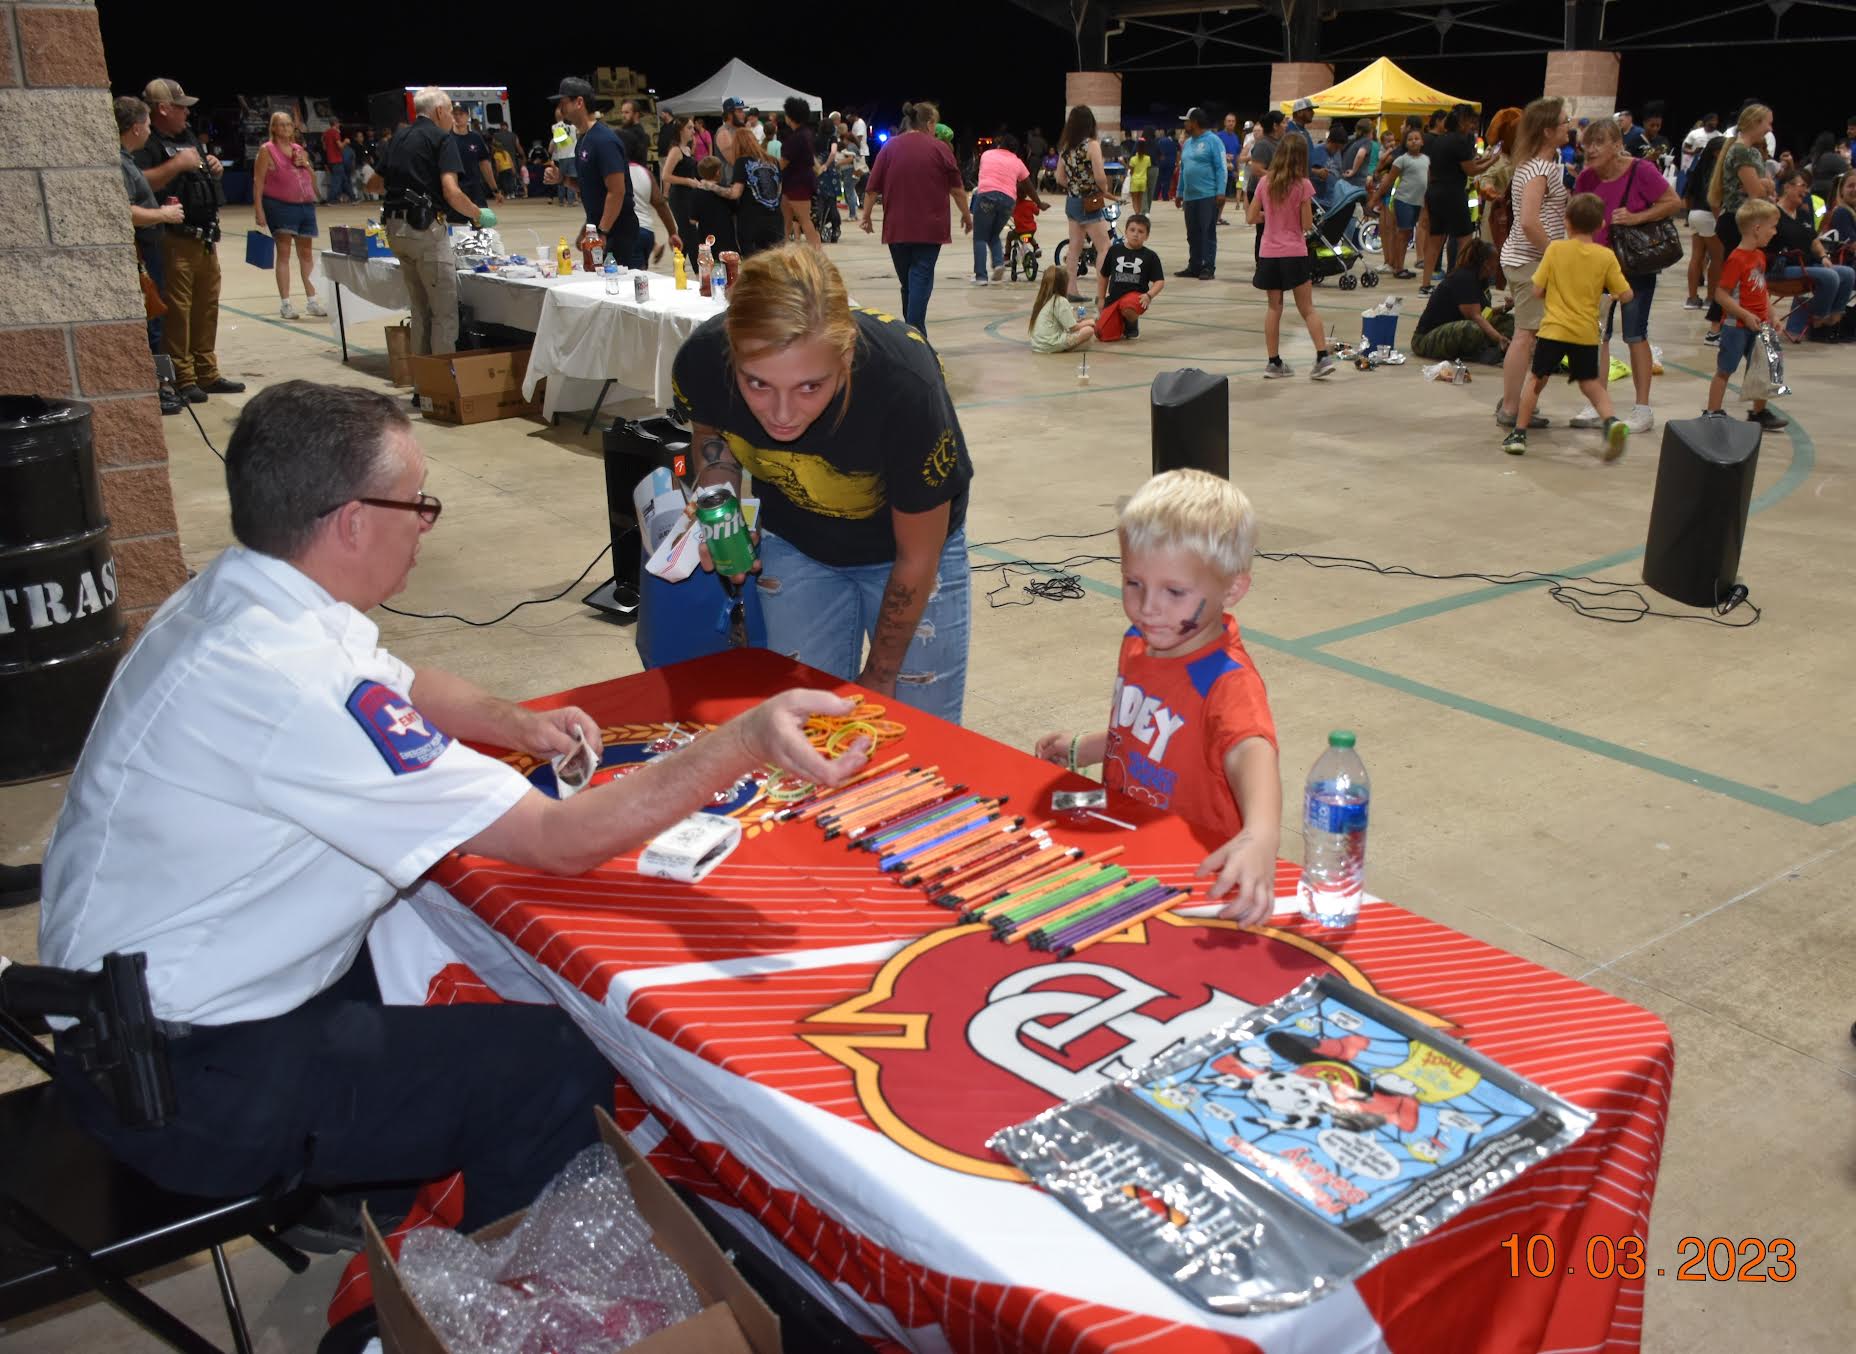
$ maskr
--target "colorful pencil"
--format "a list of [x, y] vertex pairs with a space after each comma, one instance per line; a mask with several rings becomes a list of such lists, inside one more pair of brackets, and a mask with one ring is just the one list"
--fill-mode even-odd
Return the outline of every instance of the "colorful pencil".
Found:
[[[1039, 899], [1011, 911], [992, 914], [992, 920], [997, 927], [1018, 931], [1032, 931], [1067, 922], [1071, 918], [1090, 910], [1108, 896], [1095, 889], [1087, 895], [1074, 895], [1068, 898]], [[1129, 872], [1122, 870], [1117, 877], [1117, 892], [1129, 886]], [[1117, 867], [1109, 867], [1104, 876], [1113, 872]]]
[[1089, 868], [1085, 867], [1043, 880], [1035, 880], [1031, 885], [971, 909], [975, 917], [983, 917], [997, 925], [1013, 922], [1025, 916], [1033, 915], [1110, 885], [1126, 876], [1126, 871], [1117, 866]]
[[975, 797], [961, 804], [948, 813], [934, 815], [912, 826], [908, 830], [889, 837], [876, 849], [876, 854], [886, 857], [906, 853], [945, 834], [951, 828], [975, 817], [997, 812], [1000, 808], [1000, 801]]
[[1053, 949], [1089, 933], [1101, 926], [1113, 923], [1117, 918], [1157, 901], [1168, 889], [1153, 878], [1132, 882], [1112, 897], [1104, 899], [1101, 904], [1053, 921], [1035, 925], [1031, 929], [1031, 941], [1034, 947]]
[[944, 813], [964, 802], [974, 802], [984, 797], [971, 791], [964, 785], [941, 787], [935, 796], [922, 805], [898, 811], [893, 817], [862, 827], [848, 829], [845, 834], [853, 846], [867, 847], [886, 838], [898, 835], [940, 813]]
[[908, 754], [898, 754], [881, 763], [869, 767], [840, 786], [827, 789], [816, 788], [805, 798], [784, 807], [775, 816], [784, 821], [798, 816], [813, 804], [867, 782], [891, 770], [908, 759]]
[[1027, 862], [1049, 849], [1049, 843], [1027, 835], [1001, 835], [1005, 845], [997, 845], [998, 837], [981, 844], [986, 848], [976, 855], [969, 854], [964, 865], [924, 868], [901, 883], [910, 887], [924, 887], [931, 901], [952, 906], [950, 895], [957, 893], [964, 881]]
[[1189, 896], [1189, 890], [1180, 890], [1163, 900], [1132, 917], [1126, 919], [1110, 930], [1100, 931], [1068, 945], [1057, 953], [1062, 957], [1068, 957], [1111, 935], [1127, 930], [1134, 925], [1173, 907], [1184, 897]]
[[1122, 854], [1125, 848], [1118, 846], [1109, 848], [1076, 862], [1074, 867], [1064, 867], [1053, 876], [1034, 879], [1031, 883], [1018, 885], [1011, 892], [983, 894], [979, 888], [969, 888], [968, 896], [985, 899], [976, 904], [976, 912], [995, 911], [1027, 901], [1034, 895], [1048, 891], [1056, 884], [1058, 876], [1074, 876], [1076, 868], [1102, 864]]
[[879, 868], [886, 872], [908, 867], [917, 855], [934, 846], [947, 842], [966, 838], [975, 833], [984, 831], [987, 824], [998, 821], [1001, 815], [996, 810], [975, 818], [958, 820], [941, 835], [927, 839], [920, 844], [881, 858]]
[[1002, 883], [1044, 870], [1057, 862], [1064, 855], [1073, 855], [1079, 848], [1071, 848], [1056, 855], [1050, 854], [1053, 844], [1035, 839], [1028, 839], [1018, 847], [1002, 855], [996, 854], [985, 857], [967, 870], [935, 884], [930, 890], [929, 898], [945, 906], [957, 906], [969, 883], [994, 878]]
[[864, 830], [864, 835], [852, 843], [852, 847], [886, 855], [890, 846], [908, 839], [939, 823], [948, 821], [979, 806], [998, 807], [1003, 801], [972, 793], [962, 793], [923, 805], [913, 812], [906, 814], [889, 826], [878, 824]]
[[1035, 830], [1026, 834], [1021, 827], [1022, 819], [1015, 819], [1003, 826], [998, 832], [949, 855], [918, 863], [915, 873], [900, 882], [909, 888], [932, 882], [940, 883], [975, 866], [995, 854], [1040, 839]]
[[852, 803], [848, 803], [819, 814], [815, 820], [821, 828], [838, 830], [881, 818], [883, 814], [896, 808], [906, 799], [917, 798], [933, 793], [942, 783], [939, 778], [924, 770], [908, 773], [901, 781], [883, 783], [872, 787], [871, 792]]
[[[912, 858], [910, 869], [927, 869], [944, 860], [953, 858], [983, 846], [1002, 832], [1022, 827], [1024, 820], [1022, 815], [1006, 818], [1001, 813], [1001, 827], [995, 832], [982, 834], [978, 837], [944, 844], [924, 850]], [[995, 808], [1003, 809], [1005, 800], [995, 801]]]
[[[903, 789], [894, 794], [873, 800], [864, 807], [848, 810], [841, 815], [818, 820], [826, 833], [826, 839], [831, 840], [841, 835], [849, 838], [854, 834], [868, 834], [928, 810], [932, 805], [951, 796], [957, 797], [968, 789], [964, 785], [951, 786], [936, 778]], [[856, 841], [847, 841], [848, 846], [856, 846]]]

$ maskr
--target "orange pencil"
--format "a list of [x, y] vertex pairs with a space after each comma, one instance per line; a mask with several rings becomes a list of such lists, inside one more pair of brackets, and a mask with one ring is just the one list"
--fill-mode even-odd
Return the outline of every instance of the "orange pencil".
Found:
[[907, 760], [905, 756], [891, 759], [885, 766], [883, 774], [865, 780], [861, 777], [826, 793], [805, 806], [800, 813], [805, 816], [818, 816], [842, 809], [845, 805], [859, 801], [905, 781], [913, 781], [931, 773], [935, 768], [916, 766], [900, 772], [892, 769], [897, 762]]
[[1078, 881], [1087, 873], [1090, 862], [1079, 858], [1081, 848], [1072, 848], [1055, 860], [1044, 858], [1034, 862], [1037, 868], [1029, 870], [1007, 870], [996, 876], [984, 876], [961, 887], [962, 900], [978, 900], [968, 910], [976, 917], [986, 915], [1002, 906], [1025, 900], [1046, 889]]
[[874, 783], [864, 791], [842, 802], [830, 806], [828, 810], [811, 816], [822, 825], [841, 824], [847, 819], [861, 815], [867, 810], [902, 793], [913, 793], [927, 786], [941, 784], [939, 778], [933, 774], [934, 768], [923, 768], [902, 774], [898, 780]]
[[859, 785], [887, 772], [908, 759], [908, 754], [901, 754], [868, 768], [839, 786], [823, 790], [816, 789], [807, 799], [786, 807], [781, 812], [790, 817], [796, 817], [851, 790]]
[[[1003, 799], [980, 800], [967, 808], [919, 828], [907, 837], [900, 838], [877, 849], [884, 856], [907, 854], [913, 847], [929, 842], [973, 821], [976, 815], [982, 817], [997, 815], [1005, 803]], [[969, 837], [936, 846], [911, 863], [911, 868], [927, 862], [935, 855], [947, 854], [973, 844]]]
[[[1096, 894], [1073, 900], [1049, 911], [1026, 918], [1014, 924], [1001, 938], [1010, 941], [1018, 940], [1035, 930], [1053, 928], [1064, 924], [1065, 919], [1082, 912], [1101, 902], [1104, 895]], [[1124, 884], [1132, 876], [1124, 876]]]
[[1004, 830], [986, 837], [979, 845], [918, 872], [901, 882], [907, 887], [924, 886], [932, 897], [950, 892], [960, 880], [979, 877], [1048, 844], [1045, 839], [1023, 833], [1021, 829], [1008, 824]]
[[874, 799], [862, 807], [849, 810], [840, 815], [819, 819], [821, 826], [827, 826], [827, 839], [841, 834], [860, 833], [892, 819], [899, 820], [914, 810], [963, 787], [951, 787], [937, 777], [930, 781], [922, 782], [891, 795]]
[[[1126, 849], [1117, 845], [1061, 868], [1056, 875], [1002, 893], [992, 889], [986, 900], [972, 909], [976, 916], [983, 916], [1000, 909], [1002, 905], [1014, 907], [1079, 880], [1083, 876], [1074, 872], [1077, 866], [1098, 865], [1121, 854]], [[980, 889], [974, 888], [972, 893], [979, 897]]]
[[1081, 848], [1065, 848], [1052, 855], [1049, 847], [1040, 847], [945, 890], [941, 896], [947, 899], [962, 901], [969, 897], [980, 897], [1053, 870], [1065, 870], [1076, 864]]
[[918, 873], [924, 878], [938, 878], [961, 873], [970, 866], [1004, 848], [1008, 839], [1016, 838], [1012, 845], [1039, 840], [1037, 828], [1025, 833], [1022, 819], [1015, 819], [996, 833], [988, 835], [980, 842], [964, 846], [959, 850], [922, 863]]
[[1075, 954], [1104, 939], [1123, 933], [1135, 925], [1160, 913], [1171, 909], [1190, 896], [1189, 890], [1181, 891], [1109, 928], [1090, 935], [1059, 952], [1064, 957]]

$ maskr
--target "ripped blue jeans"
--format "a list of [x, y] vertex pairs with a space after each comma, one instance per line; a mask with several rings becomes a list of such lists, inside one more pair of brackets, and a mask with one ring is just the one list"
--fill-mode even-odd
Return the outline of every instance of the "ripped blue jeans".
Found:
[[[756, 581], [770, 649], [850, 681], [862, 671], [866, 641], [872, 636], [891, 569], [889, 562], [858, 566], [831, 566], [818, 562], [775, 534], [763, 531], [759, 545], [763, 569]], [[896, 688], [899, 700], [958, 725], [962, 719], [970, 626], [970, 578], [965, 535], [963, 530], [951, 534], [942, 553], [937, 580], [902, 664]]]

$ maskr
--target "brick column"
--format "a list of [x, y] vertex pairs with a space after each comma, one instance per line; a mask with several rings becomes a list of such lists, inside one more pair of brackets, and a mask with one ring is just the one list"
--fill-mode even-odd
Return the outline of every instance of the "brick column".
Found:
[[1619, 80], [1620, 56], [1615, 52], [1558, 50], [1547, 52], [1545, 94], [1562, 97], [1566, 103], [1566, 114], [1574, 120], [1606, 117], [1615, 113]]
[[[1318, 62], [1278, 62], [1272, 64], [1268, 108], [1280, 108], [1282, 104], [1327, 89], [1335, 83], [1333, 64]], [[1310, 130], [1318, 145], [1325, 133], [1329, 118], [1317, 117], [1310, 123]]]
[[0, 390], [82, 400], [92, 406], [97, 463], [119, 577], [119, 602], [132, 641], [154, 608], [185, 580], [152, 357], [148, 348], [127, 200], [122, 185], [106, 64], [94, 4], [87, 0], [58, 3], [0, 3], [0, 184]]
[[1065, 113], [1077, 105], [1088, 105], [1096, 116], [1099, 135], [1119, 141], [1122, 130], [1122, 77], [1118, 72], [1070, 72], [1066, 74]]

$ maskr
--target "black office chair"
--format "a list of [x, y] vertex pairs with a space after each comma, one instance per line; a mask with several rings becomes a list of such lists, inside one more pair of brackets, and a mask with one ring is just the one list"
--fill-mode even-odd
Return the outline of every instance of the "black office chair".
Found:
[[[313, 1191], [280, 1189], [223, 1201], [169, 1193], [117, 1161], [71, 1117], [55, 1084], [45, 1082], [0, 1095], [0, 1322], [93, 1290], [162, 1342], [187, 1354], [218, 1354], [218, 1348], [130, 1283], [130, 1278], [209, 1250], [237, 1354], [250, 1354], [251, 1342], [223, 1245], [247, 1234], [295, 1273], [307, 1269], [309, 1257], [278, 1239], [276, 1231], [301, 1216], [315, 1197]], [[0, 1009], [0, 1047], [11, 1045], [50, 1075], [54, 1060], [22, 1022]]]

